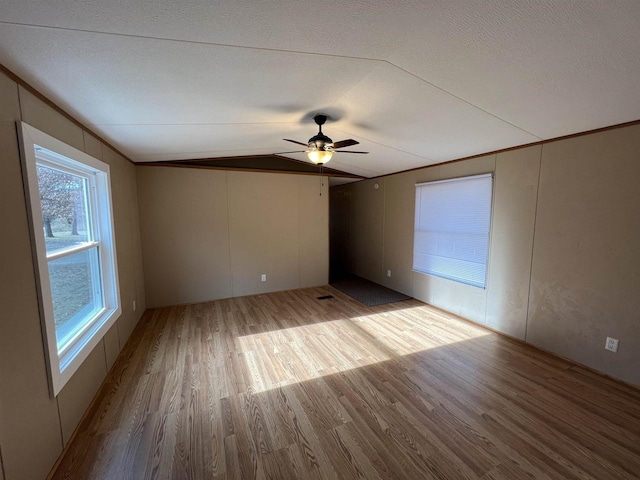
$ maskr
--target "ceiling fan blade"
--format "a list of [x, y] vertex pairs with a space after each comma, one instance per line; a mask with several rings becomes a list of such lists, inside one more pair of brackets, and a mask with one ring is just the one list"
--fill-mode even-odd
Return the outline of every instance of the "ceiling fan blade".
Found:
[[355, 140], [351, 139], [347, 139], [349, 140], [338, 141], [340, 142], [334, 142], [333, 147], [335, 149], [342, 148], [359, 144], [359, 142]]
[[275, 155], [287, 154], [294, 153], [306, 153], [306, 151], [289, 151], [285, 152], [279, 152], [273, 154]]
[[294, 140], [288, 139], [283, 139], [283, 140], [300, 145], [307, 147], [308, 147], [308, 144], [299, 142]]
[[344, 153], [362, 154], [367, 154], [370, 152], [358, 151], [351, 151], [341, 150], [335, 153], [337, 153], [343, 154]]

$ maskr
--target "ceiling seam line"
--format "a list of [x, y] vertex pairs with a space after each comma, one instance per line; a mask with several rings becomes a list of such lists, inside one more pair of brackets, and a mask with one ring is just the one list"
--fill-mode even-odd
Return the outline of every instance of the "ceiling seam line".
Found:
[[[132, 156], [136, 158], [147, 157], [155, 157], [167, 155], [173, 155], [175, 156], [186, 155], [205, 154], [201, 157], [208, 158], [218, 158], [220, 155], [211, 156], [206, 154], [210, 153], [213, 154], [227, 152], [243, 152], [248, 150], [220, 150], [222, 151], [186, 152], [180, 152], [158, 153], [151, 153], [136, 155]], [[247, 155], [240, 155], [241, 156], [255, 156], [278, 155], [283, 155], [281, 154], [269, 152], [263, 153], [256, 152], [258, 153], [251, 153]], [[225, 155], [228, 157], [237, 157], [238, 155], [232, 155]], [[189, 161], [193, 159], [181, 159], [185, 161]], [[264, 150], [263, 148], [258, 150]]]
[[[367, 179], [386, 175], [384, 174], [378, 175], [374, 175], [378, 172], [368, 169], [362, 167], [358, 167], [360, 171], [366, 171], [373, 175], [372, 177], [365, 177], [364, 175], [358, 174], [350, 174], [362, 177], [364, 178], [362, 179]], [[345, 168], [344, 164], [339, 161], [332, 160], [333, 163], [341, 168]], [[348, 164], [346, 167], [349, 168]], [[341, 171], [346, 171], [344, 170], [338, 170]]]
[[507, 124], [540, 140], [544, 140], [543, 138], [528, 131], [503, 118], [484, 109], [432, 83], [418, 75], [397, 65], [389, 60], [376, 58], [314, 52], [309, 52], [292, 50], [229, 44], [192, 40], [188, 40], [122, 33], [54, 26], [38, 24], [32, 24], [17, 22], [0, 21], [0, 24], [47, 29], [106, 35], [153, 40], [164, 41], [233, 48], [296, 54], [360, 60], [385, 63], [433, 87], [470, 106]]
[[0, 62], [0, 74], [4, 74], [17, 84], [18, 94], [21, 88], [38, 98], [42, 102], [83, 130], [93, 136], [103, 144], [112, 150], [130, 163], [134, 164], [130, 157], [124, 153], [110, 142], [106, 140], [100, 135], [90, 129], [87, 124], [78, 119], [79, 114], [73, 114], [69, 113], [70, 107], [64, 108], [44, 94], [37, 88], [26, 82], [26, 81]]
[[417, 157], [422, 159], [431, 161], [435, 161], [434, 159], [427, 157], [421, 156], [417, 154], [403, 150], [381, 143], [374, 141], [360, 135], [354, 134], [353, 133], [344, 131], [334, 127], [326, 127], [326, 130], [333, 130], [341, 133], [345, 135], [357, 136], [359, 138], [371, 143], [403, 153]]
[[98, 34], [134, 38], [195, 44], [232, 48], [236, 48], [284, 53], [330, 57], [334, 58], [357, 59], [365, 61], [382, 62], [387, 64], [451, 96], [456, 99], [505, 123], [540, 140], [544, 140], [542, 138], [470, 102], [458, 96], [399, 66], [388, 60], [369, 57], [364, 57], [345, 55], [321, 53], [262, 47], [258, 47], [211, 42], [192, 40], [175, 39], [171, 38], [139, 35], [83, 29], [16, 22], [0, 21], [0, 24], [37, 28]]
[[397, 69], [433, 87], [470, 106], [507, 124], [540, 140], [544, 140], [543, 138], [518, 126], [517, 125], [470, 102], [443, 88], [436, 85], [416, 74], [387, 60], [382, 60]]
[[0, 20], [0, 24], [27, 27], [56, 30], [104, 35], [153, 40], [183, 43], [231, 48], [234, 48], [294, 54], [319, 56], [376, 62], [382, 62], [389, 63], [387, 60], [370, 57], [362, 57], [350, 55], [335, 54], [316, 52], [308, 52], [304, 51], [242, 45], [220, 43], [197, 40], [191, 40], [145, 35], [138, 35], [126, 33], [101, 31], [97, 30], [82, 29], [38, 24], [33, 24], [18, 22], [10, 22]]
[[298, 125], [300, 122], [221, 122], [219, 123], [110, 123], [100, 124], [88, 123], [87, 126], [207, 126], [230, 125]]

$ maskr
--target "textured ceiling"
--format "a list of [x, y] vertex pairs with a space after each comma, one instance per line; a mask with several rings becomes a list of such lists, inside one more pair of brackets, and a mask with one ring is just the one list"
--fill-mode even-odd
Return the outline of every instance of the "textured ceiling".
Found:
[[[269, 154], [293, 149], [281, 138], [293, 138], [304, 142], [317, 131], [310, 114], [324, 111], [334, 118], [324, 130], [334, 141], [354, 137], [370, 155], [335, 154], [330, 166], [350, 173], [373, 176], [640, 119], [640, 0], [570, 0], [402, 1], [328, 0], [320, 3], [301, 0], [212, 2], [208, 0], [133, 2], [122, 0], [0, 0], [0, 62], [138, 162]], [[289, 156], [304, 161], [304, 154]]]

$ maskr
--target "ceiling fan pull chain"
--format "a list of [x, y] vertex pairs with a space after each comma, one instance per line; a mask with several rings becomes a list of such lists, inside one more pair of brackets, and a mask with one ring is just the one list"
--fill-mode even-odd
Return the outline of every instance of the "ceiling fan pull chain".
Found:
[[323, 180], [323, 164], [320, 164], [320, 169], [321, 183], [320, 192], [320, 196], [322, 196], [322, 190], [324, 185]]

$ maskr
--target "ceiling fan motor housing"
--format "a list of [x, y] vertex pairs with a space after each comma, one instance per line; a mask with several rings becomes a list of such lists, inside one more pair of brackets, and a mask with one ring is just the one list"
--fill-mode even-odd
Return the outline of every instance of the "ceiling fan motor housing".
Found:
[[[282, 153], [306, 153], [309, 159], [316, 164], [323, 164], [327, 162], [331, 159], [334, 152], [338, 149], [359, 144], [358, 141], [351, 139], [344, 140], [334, 143], [332, 139], [322, 133], [322, 125], [330, 118], [325, 114], [315, 114], [314, 119], [315, 123], [319, 126], [319, 130], [317, 134], [309, 139], [306, 145], [309, 150]], [[304, 143], [290, 139], [282, 139], [298, 145], [306, 146]], [[346, 151], [338, 150], [345, 153], [364, 154], [369, 152]]]
[[314, 116], [315, 123], [319, 126], [319, 130], [318, 134], [311, 138], [309, 140], [308, 144], [310, 148], [314, 148], [318, 150], [328, 150], [332, 149], [333, 145], [332, 139], [323, 134], [322, 129], [322, 125], [326, 123], [328, 116], [324, 114], [318, 114]]
[[314, 148], [320, 150], [327, 150], [332, 149], [333, 143], [332, 139], [321, 133], [318, 134], [311, 138], [309, 140], [308, 144], [310, 148]]

